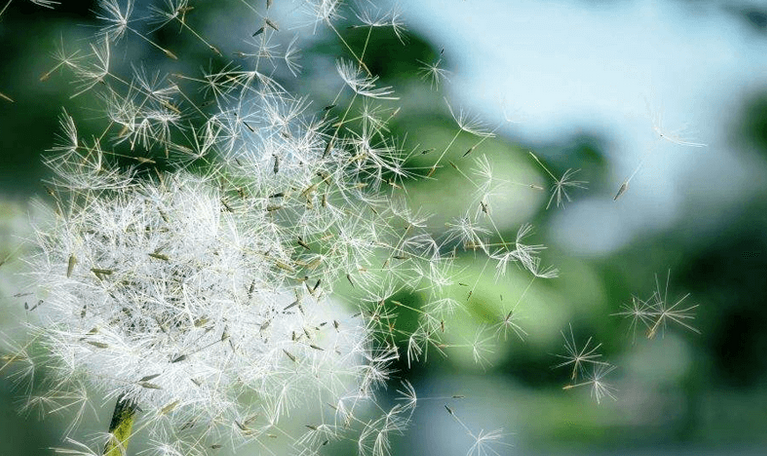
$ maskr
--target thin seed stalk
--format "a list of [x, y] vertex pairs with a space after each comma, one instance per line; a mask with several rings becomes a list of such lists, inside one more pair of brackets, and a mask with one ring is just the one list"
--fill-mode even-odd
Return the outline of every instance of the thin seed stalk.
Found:
[[124, 394], [118, 397], [109, 427], [110, 438], [105, 447], [103, 454], [105, 456], [125, 456], [127, 452], [127, 448], [138, 408], [137, 404], [132, 400], [126, 398]]

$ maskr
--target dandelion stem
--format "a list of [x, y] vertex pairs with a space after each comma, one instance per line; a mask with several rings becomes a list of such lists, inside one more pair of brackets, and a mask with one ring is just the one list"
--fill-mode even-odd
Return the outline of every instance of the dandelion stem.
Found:
[[2, 16], [2, 15], [8, 7], [12, 2], [12, 0], [9, 0], [2, 9], [1, 11], [0, 9], [0, 16]]
[[127, 448], [136, 414], [138, 407], [134, 401], [126, 398], [124, 394], [118, 397], [109, 427], [110, 438], [105, 447], [103, 454], [105, 456], [123, 456], [127, 453]]
[[362, 69], [367, 73], [369, 77], [372, 77], [372, 73], [365, 63], [363, 62], [362, 57], [358, 57], [356, 53], [352, 49], [351, 47], [335, 27], [328, 23], [329, 28], [335, 33], [343, 44], [357, 61]]

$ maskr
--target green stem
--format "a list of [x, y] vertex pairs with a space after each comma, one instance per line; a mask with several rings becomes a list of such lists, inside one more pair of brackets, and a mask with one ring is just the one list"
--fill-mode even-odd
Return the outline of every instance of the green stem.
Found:
[[132, 429], [138, 407], [134, 401], [126, 398], [124, 394], [118, 397], [109, 427], [110, 438], [105, 447], [103, 454], [105, 456], [126, 456], [128, 443], [131, 436]]

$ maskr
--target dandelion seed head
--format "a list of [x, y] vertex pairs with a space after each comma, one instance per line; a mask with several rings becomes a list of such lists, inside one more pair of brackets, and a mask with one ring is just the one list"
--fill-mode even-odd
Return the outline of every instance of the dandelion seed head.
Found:
[[[148, 410], [158, 409], [178, 398], [181, 402], [171, 415], [210, 421], [238, 417], [237, 398], [247, 390], [266, 398], [284, 396], [290, 409], [302, 401], [307, 381], [327, 389], [326, 376], [334, 376], [335, 393], [354, 383], [354, 374], [340, 374], [361, 366], [367, 336], [364, 328], [329, 299], [304, 295], [299, 287], [288, 285], [290, 273], [277, 265], [291, 261], [275, 233], [267, 230], [252, 237], [234, 216], [222, 210], [221, 193], [204, 180], [183, 173], [166, 177], [164, 186], [142, 181], [88, 201], [86, 208], [55, 219], [50, 227], [40, 228], [36, 235], [40, 252], [31, 259], [38, 292], [44, 301], [37, 313], [47, 332], [46, 346], [59, 361], [61, 376], [88, 379], [108, 397], [124, 394]], [[63, 273], [70, 254], [78, 257], [78, 266], [69, 278]], [[320, 324], [327, 320], [342, 322], [336, 330]], [[301, 309], [284, 310], [297, 299]], [[289, 351], [299, 362], [291, 362], [282, 351]]]

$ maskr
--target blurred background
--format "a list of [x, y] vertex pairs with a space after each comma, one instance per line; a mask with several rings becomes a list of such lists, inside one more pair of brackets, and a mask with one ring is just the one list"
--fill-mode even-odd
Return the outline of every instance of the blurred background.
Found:
[[[409, 433], [394, 440], [396, 455], [460, 455], [469, 453], [473, 440], [444, 408], [446, 403], [474, 433], [502, 428], [507, 444], [494, 448], [500, 454], [765, 454], [767, 448], [767, 109], [767, 4], [753, 1], [616, 0], [586, 1], [421, 0], [400, 5], [407, 32], [404, 46], [390, 29], [377, 30], [366, 53], [368, 68], [397, 90], [402, 108], [391, 129], [415, 148], [440, 150], [457, 131], [446, 102], [479, 116], [497, 135], [477, 149], [489, 157], [499, 178], [550, 187], [552, 180], [528, 152], [532, 151], [555, 177], [578, 168], [577, 179], [589, 182], [586, 190], [574, 189], [565, 207], [547, 207], [549, 193], [514, 185], [490, 204], [502, 233], [512, 239], [522, 222], [535, 225], [534, 241], [548, 246], [543, 259], [561, 270], [559, 279], [533, 281], [520, 269], [497, 281], [483, 259], [467, 254], [458, 259], [466, 276], [479, 285], [467, 302], [468, 315], [461, 318], [468, 339], [483, 325], [491, 325], [503, 302], [519, 302], [520, 324], [528, 334], [523, 341], [513, 335], [494, 344], [487, 363], [477, 366], [469, 352], [434, 353], [426, 363], [398, 366], [398, 375], [411, 381], [422, 399]], [[46, 82], [39, 78], [56, 64], [50, 55], [61, 40], [71, 48], [84, 47], [95, 30], [97, 3], [66, 1], [49, 11], [26, 0], [13, 0], [0, 18], [0, 157], [0, 327], [5, 338], [20, 337], [26, 314], [13, 277], [23, 266], [16, 259], [29, 226], [31, 197], [44, 195], [42, 154], [55, 143], [62, 106], [77, 119], [98, 119], [99, 100], [88, 93], [72, 99], [71, 76], [54, 73]], [[50, 455], [61, 444], [67, 416], [41, 417], [19, 411], [26, 391], [15, 386], [12, 370], [0, 373], [0, 455]], [[344, 52], [337, 37], [310, 26], [285, 30], [289, 38], [301, 33], [302, 77], [284, 82], [289, 91], [310, 96], [317, 111], [331, 102], [337, 88], [321, 81], [337, 80], [334, 59]], [[569, 372], [550, 368], [559, 363], [569, 323], [578, 342], [594, 337], [606, 359], [618, 366], [609, 380], [617, 389], [616, 400], [593, 401], [587, 389], [563, 391]], [[647, 299], [668, 285], [668, 299], [695, 306], [694, 332], [674, 325], [652, 340], [631, 332], [630, 322], [613, 315], [634, 298]], [[471, 186], [447, 166], [437, 172], [435, 181], [422, 181], [409, 187], [409, 203], [433, 213], [433, 227], [464, 214]], [[193, 17], [211, 41], [234, 50], [253, 27], [253, 18], [235, 11], [240, 1], [201, 4]], [[219, 62], [192, 40], [175, 40], [170, 30], [157, 39], [171, 41], [190, 73]], [[126, 69], [131, 60], [161, 70], [167, 62], [136, 40], [137, 51], [112, 56]], [[437, 88], [424, 74], [424, 67], [439, 60], [447, 72]], [[363, 46], [367, 31], [337, 27], [354, 49]], [[454, 150], [466, 151], [477, 139], [461, 135]], [[469, 158], [453, 153], [456, 166], [469, 168]], [[101, 428], [91, 418], [81, 427], [95, 433]], [[107, 422], [112, 403], [96, 413]], [[417, 307], [419, 295], [399, 297]], [[616, 201], [616, 193], [628, 179], [631, 183]], [[293, 9], [286, 6], [281, 19], [286, 22]], [[236, 454], [259, 454], [255, 449], [242, 449]]]

